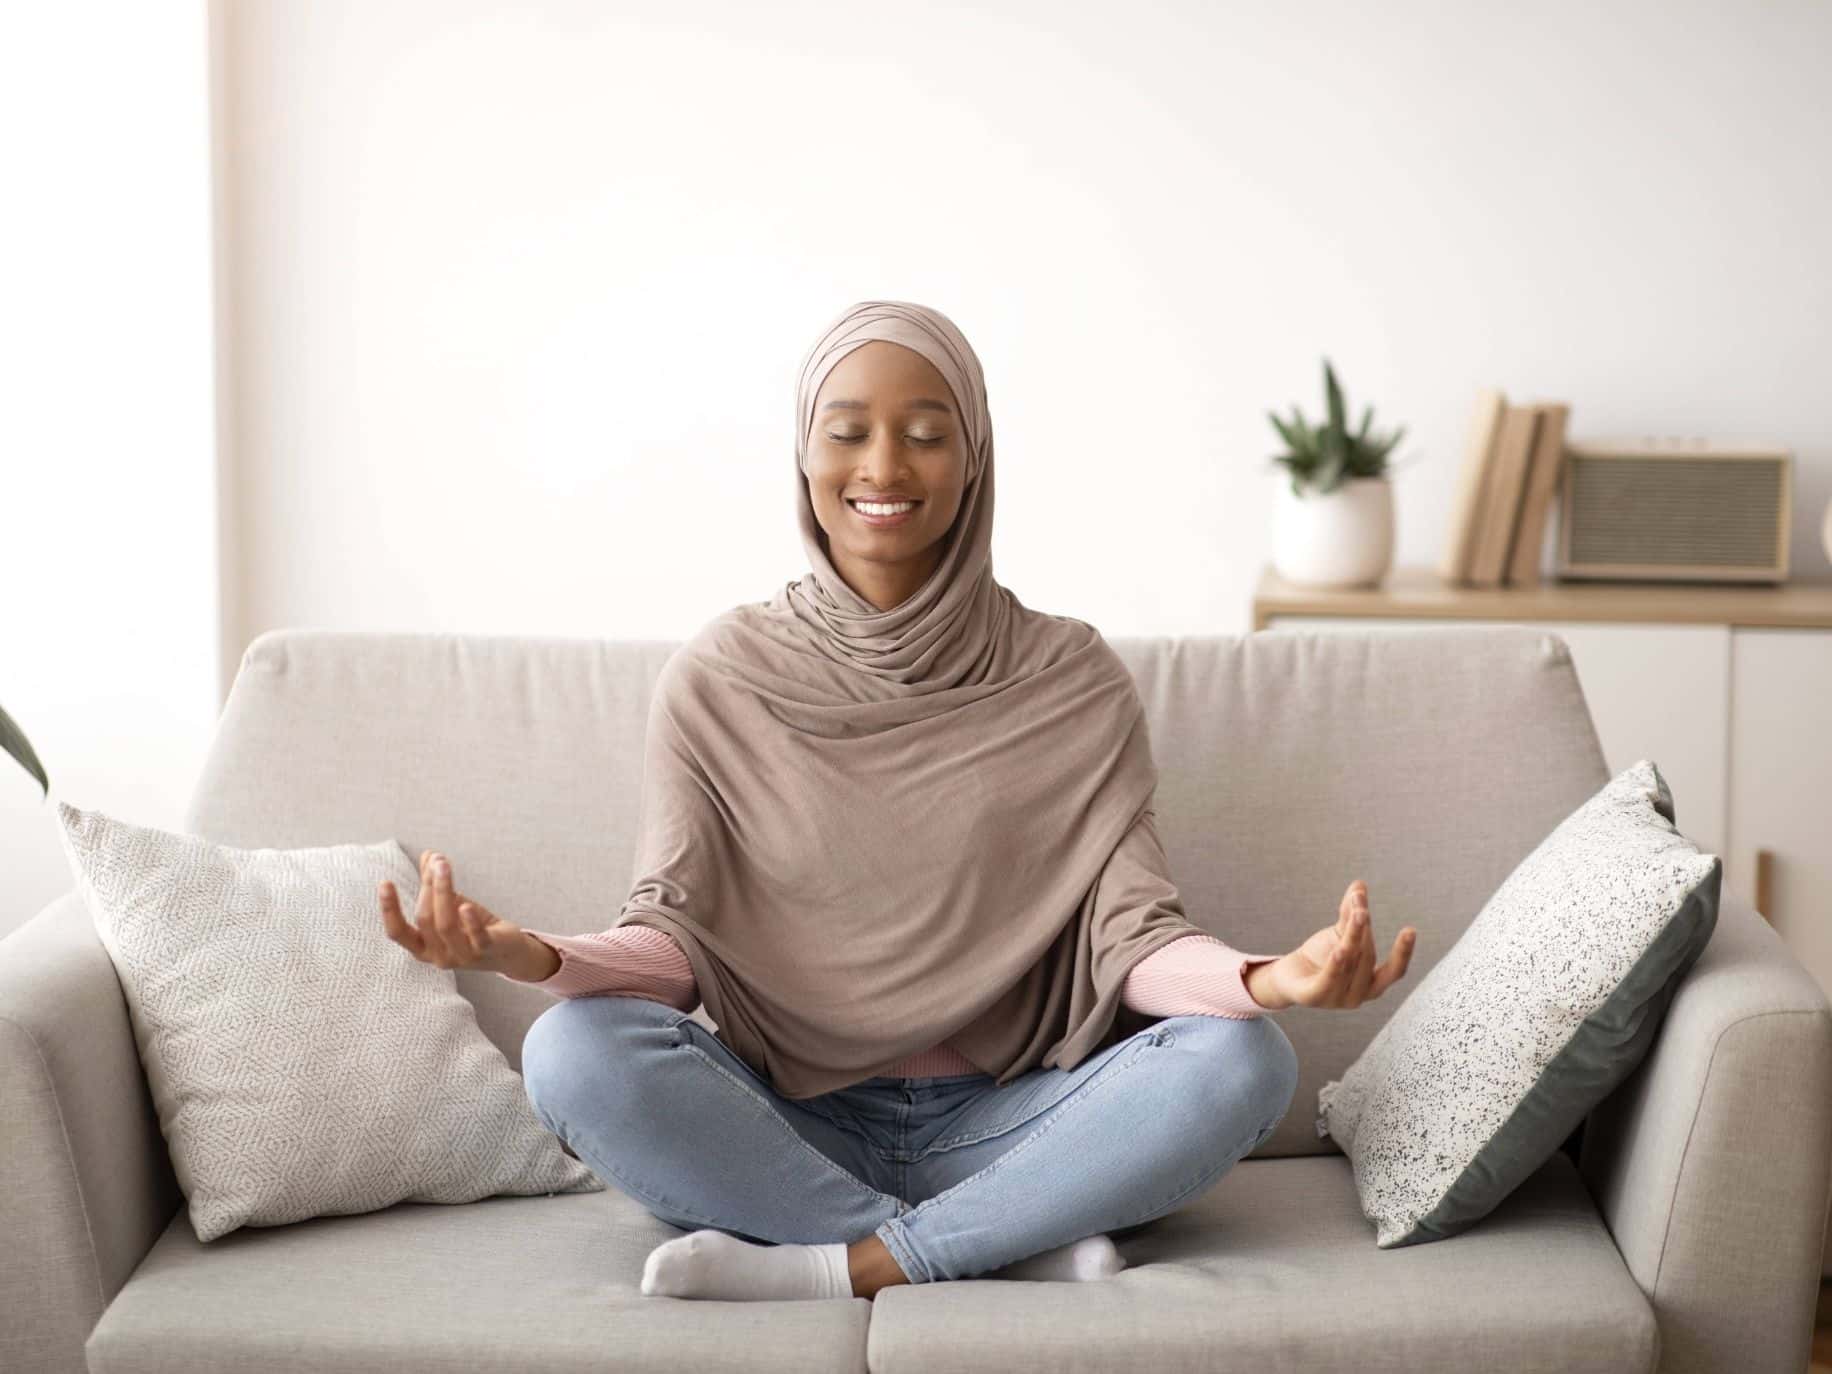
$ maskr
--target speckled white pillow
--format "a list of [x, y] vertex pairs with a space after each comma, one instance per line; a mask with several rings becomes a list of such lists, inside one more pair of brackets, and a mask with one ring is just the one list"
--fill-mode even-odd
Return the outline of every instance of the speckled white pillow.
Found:
[[1507, 877], [1456, 944], [1411, 992], [1344, 1075], [1318, 1091], [1317, 1134], [1333, 1136], [1352, 1163], [1362, 1211], [1375, 1224], [1378, 1249], [1448, 1238], [1480, 1220], [1548, 1159], [1582, 1120], [1645, 1057], [1674, 991], [1709, 939], [1716, 922], [1722, 863], [1678, 833], [1670, 790], [1651, 761], [1643, 759], [1622, 772], [1556, 827]]
[[535, 1117], [519, 1076], [479, 1027], [451, 972], [419, 961], [385, 935], [377, 902], [378, 881], [390, 877], [409, 911], [418, 897], [418, 871], [396, 841], [293, 849], [239, 849], [119, 821], [58, 802], [60, 833], [79, 888], [120, 979], [163, 1135], [197, 1236], [206, 1242], [238, 1228], [378, 1210], [399, 1202], [464, 1203], [495, 1195], [598, 1191], [606, 1186]]

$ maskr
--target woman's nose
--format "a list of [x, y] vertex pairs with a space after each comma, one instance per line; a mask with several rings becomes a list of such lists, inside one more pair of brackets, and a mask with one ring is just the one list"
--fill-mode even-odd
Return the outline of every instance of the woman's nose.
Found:
[[904, 472], [904, 460], [897, 448], [895, 439], [881, 436], [869, 442], [861, 464], [861, 476], [870, 477], [875, 485], [888, 486]]

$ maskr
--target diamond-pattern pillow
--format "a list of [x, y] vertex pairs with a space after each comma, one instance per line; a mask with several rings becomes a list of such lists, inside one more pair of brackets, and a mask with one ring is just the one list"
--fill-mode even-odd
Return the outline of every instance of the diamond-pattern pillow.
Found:
[[1614, 778], [1555, 828], [1506, 878], [1455, 945], [1406, 998], [1345, 1073], [1319, 1090], [1318, 1134], [1334, 1136], [1351, 1161], [1363, 1213], [1375, 1224], [1378, 1249], [1446, 1239], [1480, 1220], [1551, 1156], [1576, 1127], [1645, 1057], [1676, 989], [1707, 943], [1716, 925], [1722, 865], [1677, 831], [1671, 791], [1651, 761], [1642, 759]]
[[495, 1195], [598, 1191], [606, 1186], [535, 1117], [519, 1076], [481, 1030], [451, 971], [421, 962], [387, 937], [379, 913], [377, 883], [390, 877], [410, 912], [419, 887], [417, 868], [394, 840], [293, 849], [240, 849], [126, 823], [59, 802], [60, 835], [85, 901], [120, 980], [163, 1134], [197, 1237], [206, 1242], [236, 1229], [382, 1209], [402, 1201], [460, 1204]]

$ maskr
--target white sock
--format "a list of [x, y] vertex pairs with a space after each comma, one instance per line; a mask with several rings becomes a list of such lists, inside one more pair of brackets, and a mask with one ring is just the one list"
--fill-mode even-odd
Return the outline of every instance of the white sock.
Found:
[[1125, 1261], [1108, 1235], [1099, 1233], [1068, 1244], [1038, 1253], [992, 1271], [982, 1277], [1002, 1279], [1074, 1281], [1094, 1281], [1112, 1277], [1125, 1267]]
[[775, 1299], [803, 1299], [853, 1296], [845, 1243], [765, 1245], [751, 1242], [715, 1229], [701, 1229], [657, 1246], [646, 1258], [640, 1286], [643, 1295], [738, 1300]]

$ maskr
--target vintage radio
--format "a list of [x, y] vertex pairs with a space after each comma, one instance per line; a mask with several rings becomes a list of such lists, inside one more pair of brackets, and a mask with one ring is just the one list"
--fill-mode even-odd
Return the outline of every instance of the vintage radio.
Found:
[[1680, 438], [1568, 440], [1561, 479], [1560, 523], [1554, 572], [1559, 578], [1779, 583], [1788, 577], [1791, 453], [1773, 445]]

